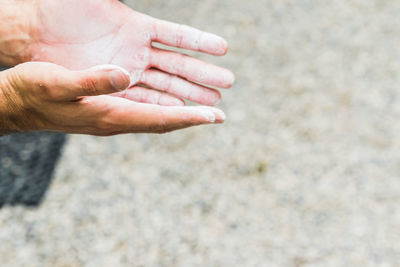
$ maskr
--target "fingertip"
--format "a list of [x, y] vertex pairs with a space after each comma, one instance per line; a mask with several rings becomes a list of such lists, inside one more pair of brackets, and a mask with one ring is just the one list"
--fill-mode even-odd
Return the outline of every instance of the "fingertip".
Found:
[[217, 35], [210, 33], [204, 33], [201, 39], [200, 45], [200, 51], [211, 54], [217, 56], [222, 56], [226, 54], [228, 50], [228, 42], [223, 38]]
[[222, 110], [218, 109], [214, 109], [214, 113], [216, 118], [215, 121], [215, 123], [219, 123], [219, 124], [224, 122], [226, 120], [226, 116], [224, 112]]
[[220, 54], [221, 56], [226, 55], [229, 49], [229, 47], [228, 43], [225, 39], [221, 38], [220, 44], [221, 54]]
[[215, 90], [216, 91], [213, 91], [211, 96], [209, 98], [206, 104], [212, 106], [214, 106], [220, 103], [221, 97], [222, 97], [220, 92]]
[[176, 105], [179, 106], [186, 106], [186, 105], [185, 101], [181, 99], [177, 99], [175, 102]]
[[218, 108], [208, 107], [202, 106], [204, 107], [196, 107], [196, 109], [199, 115], [200, 115], [205, 119], [204, 123], [210, 123], [215, 124], [213, 123], [219, 124], [224, 122], [226, 118], [226, 116], [224, 112]]
[[115, 90], [120, 91], [125, 90], [130, 84], [130, 76], [128, 75], [124, 72], [118, 69], [117, 69], [109, 72], [108, 75], [111, 85], [113, 86]]
[[235, 82], [236, 76], [235, 78], [235, 74], [231, 71], [229, 69], [228, 80], [227, 78], [228, 83], [227, 83], [229, 88], [232, 87]]
[[227, 69], [225, 69], [225, 72], [222, 77], [223, 82], [222, 83], [222, 88], [228, 89], [232, 87], [235, 82], [235, 76], [233, 72]]
[[119, 66], [110, 64], [105, 64], [101, 65], [95, 66], [89, 69], [92, 71], [99, 72], [105, 71], [108, 72], [108, 77], [111, 84], [115, 90], [120, 91], [125, 90], [130, 84], [130, 76], [129, 72], [125, 69]]
[[223, 56], [227, 54], [229, 47], [228, 43], [226, 40], [219, 36], [215, 35], [213, 35], [214, 43], [214, 49], [213, 54], [217, 56]]

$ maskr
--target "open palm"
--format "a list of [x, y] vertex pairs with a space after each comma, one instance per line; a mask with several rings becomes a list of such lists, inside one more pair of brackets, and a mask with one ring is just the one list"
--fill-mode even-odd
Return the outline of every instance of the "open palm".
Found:
[[220, 95], [218, 91], [207, 86], [222, 88], [230, 88], [235, 78], [230, 71], [182, 54], [153, 47], [152, 43], [157, 42], [170, 46], [198, 51], [214, 55], [224, 55], [227, 50], [227, 43], [221, 38], [212, 34], [203, 32], [193, 28], [156, 19], [134, 11], [116, 0], [39, 0], [38, 23], [38, 29], [35, 40], [30, 49], [31, 56], [34, 61], [48, 61], [78, 70], [102, 64], [111, 64], [121, 66], [130, 72], [131, 78], [131, 88], [115, 95], [139, 102], [166, 105], [181, 105], [184, 99], [207, 105], [214, 105], [219, 101]]

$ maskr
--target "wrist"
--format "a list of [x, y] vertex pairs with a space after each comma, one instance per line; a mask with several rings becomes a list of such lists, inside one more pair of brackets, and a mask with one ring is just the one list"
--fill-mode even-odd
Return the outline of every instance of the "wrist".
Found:
[[13, 66], [23, 62], [30, 61], [31, 59], [30, 47], [35, 39], [37, 29], [37, 1], [33, 0], [26, 0], [22, 1], [18, 0], [4, 0], [0, 2], [1, 7], [0, 18], [0, 65]]

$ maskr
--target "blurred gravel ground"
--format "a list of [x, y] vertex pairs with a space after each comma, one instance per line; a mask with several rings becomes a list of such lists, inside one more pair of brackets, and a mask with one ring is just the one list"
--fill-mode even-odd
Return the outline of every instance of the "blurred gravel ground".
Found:
[[201, 127], [161, 136], [151, 135], [134, 135], [106, 138], [71, 136], [47, 199], [38, 210], [7, 208], [0, 211], [0, 257], [2, 266], [282, 266], [364, 266], [400, 266], [400, 96], [400, 2], [392, 0], [342, 0], [328, 1], [306, 0], [168, 0], [139, 0], [129, 2], [138, 10], [161, 18], [192, 25], [224, 36], [230, 41], [231, 49], [228, 57], [215, 59], [207, 56], [203, 58], [233, 69], [237, 75], [237, 83], [233, 90], [225, 93], [221, 106], [228, 114], [226, 125]]

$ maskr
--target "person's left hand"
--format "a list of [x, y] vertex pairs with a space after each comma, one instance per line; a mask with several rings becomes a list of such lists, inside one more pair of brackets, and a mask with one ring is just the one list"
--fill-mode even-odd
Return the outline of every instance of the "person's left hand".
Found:
[[123, 98], [106, 95], [127, 88], [130, 82], [129, 75], [126, 71], [117, 66], [107, 65], [98, 66], [82, 71], [71, 71], [64, 67], [49, 63], [37, 62], [27, 62], [0, 73], [0, 135], [14, 132], [37, 131], [57, 131], [67, 133], [107, 136], [126, 133], [163, 133], [198, 125], [220, 123], [224, 122], [224, 113], [214, 107], [184, 106], [166, 106], [138, 103]]
[[[52, 62], [73, 69], [79, 70], [102, 64], [111, 64], [120, 66], [128, 70], [131, 74], [131, 88], [117, 95], [139, 102], [166, 105], [184, 105], [183, 99], [207, 105], [214, 105], [220, 100], [220, 93], [216, 90], [208, 87], [228, 88], [232, 86], [234, 76], [230, 71], [182, 54], [152, 47], [152, 42], [157, 42], [170, 46], [193, 50], [218, 56], [224, 55], [228, 48], [226, 41], [215, 35], [203, 32], [193, 28], [156, 19], [137, 12], [116, 0], [37, 0], [36, 5], [38, 17], [31, 32], [33, 36], [33, 40], [26, 51], [30, 60]], [[167, 93], [161, 94], [153, 89]]]

